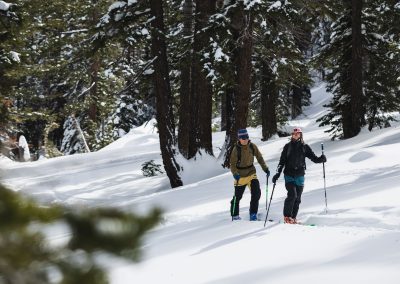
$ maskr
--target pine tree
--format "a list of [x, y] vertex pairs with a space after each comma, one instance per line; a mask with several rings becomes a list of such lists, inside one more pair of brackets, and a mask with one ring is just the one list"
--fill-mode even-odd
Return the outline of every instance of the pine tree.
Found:
[[66, 120], [65, 120], [63, 128], [64, 128], [64, 138], [61, 145], [60, 151], [64, 153], [64, 155], [69, 155], [77, 153], [83, 153], [87, 152], [85, 138], [81, 129], [79, 123], [75, 117], [71, 116]]
[[21, 28], [21, 20], [17, 5], [4, 2], [2, 2], [0, 6], [0, 130], [3, 135], [13, 129], [10, 123], [15, 115], [12, 111], [13, 102], [9, 94], [11, 88], [15, 81], [13, 74], [18, 68], [20, 62], [19, 43], [16, 39], [16, 36]]
[[196, 130], [196, 136], [197, 138], [192, 153], [196, 152], [202, 149], [208, 154], [213, 155], [212, 144], [212, 132], [211, 128], [212, 108], [212, 99], [213, 91], [211, 83], [211, 79], [208, 75], [208, 71], [205, 67], [207, 60], [203, 60], [210, 52], [210, 31], [209, 20], [210, 16], [214, 14], [216, 9], [215, 0], [196, 0], [196, 10], [193, 45], [194, 50], [191, 75], [192, 74], [192, 90], [193, 99], [191, 103], [193, 112], [197, 113], [197, 123], [193, 125], [192, 130]]
[[[35, 138], [32, 142], [35, 148], [39, 148], [43, 141], [45, 126], [54, 121], [62, 126], [66, 118], [72, 114], [79, 118], [82, 122], [82, 128], [88, 133], [88, 142], [93, 149], [97, 149], [103, 146], [105, 141], [101, 137], [112, 137], [111, 142], [114, 138], [113, 133], [113, 127], [104, 127], [106, 120], [116, 108], [116, 97], [117, 91], [122, 89], [128, 76], [123, 76], [127, 68], [117, 59], [123, 51], [120, 45], [110, 42], [104, 45], [102, 49], [93, 52], [91, 37], [96, 33], [95, 25], [101, 16], [108, 8], [110, 0], [92, 1], [74, 1], [70, 2], [56, 1], [47, 2], [32, 0], [34, 1], [21, 1], [21, 12], [24, 24], [19, 41], [22, 42], [21, 54], [27, 55], [21, 57], [25, 69], [15, 74], [17, 86], [11, 96], [18, 111], [19, 126], [25, 133], [32, 132], [29, 136]], [[51, 138], [59, 146], [62, 139], [62, 128], [54, 131]], [[107, 128], [110, 133], [103, 133]], [[39, 115], [31, 116], [32, 112]], [[35, 128], [30, 127], [35, 124]]]
[[0, 98], [3, 100], [6, 95], [7, 97], [7, 92], [10, 85], [10, 81], [13, 81], [11, 76], [9, 76], [7, 72], [13, 68], [19, 63], [20, 59], [19, 53], [15, 50], [16, 46], [18, 49], [17, 41], [14, 39], [17, 33], [20, 28], [20, 21], [21, 23], [20, 15], [14, 10], [19, 10], [17, 5], [4, 2], [0, 6], [0, 74]]
[[[298, 1], [290, 2], [273, 2], [267, 2], [260, 6], [258, 16], [256, 17], [255, 34], [256, 41], [255, 46], [255, 59], [256, 81], [254, 93], [258, 95], [253, 103], [261, 106], [257, 111], [257, 117], [261, 117], [261, 121], [257, 121], [256, 124], [261, 122], [262, 126], [262, 139], [266, 140], [278, 132], [278, 126], [283, 124], [287, 121], [287, 117], [293, 108], [298, 112], [301, 112], [301, 107], [307, 103], [307, 97], [302, 90], [306, 89], [310, 82], [309, 65], [307, 61], [308, 42], [308, 31], [311, 27], [307, 21], [307, 16], [299, 12], [304, 10], [304, 4]], [[292, 99], [296, 94], [300, 95], [298, 104]]]
[[[165, 170], [173, 188], [183, 184], [179, 176], [180, 167], [175, 158], [177, 154], [176, 150], [175, 123], [173, 113], [173, 98], [170, 79], [166, 40], [166, 31], [164, 19], [164, 7], [162, 2], [154, 1], [131, 1], [125, 2], [119, 1], [110, 6], [106, 15], [102, 17], [97, 29], [98, 30], [93, 39], [93, 43], [96, 49], [103, 48], [106, 43], [113, 39], [119, 38], [122, 42], [140, 40], [144, 32], [149, 37], [145, 39], [151, 41], [151, 56], [149, 62], [153, 68], [147, 73], [151, 75], [152, 83], [152, 92], [156, 100], [156, 116], [159, 133], [161, 151]], [[142, 31], [135, 34], [131, 33], [134, 29]], [[150, 28], [151, 32], [149, 33], [147, 28]]]
[[[108, 278], [104, 269], [97, 264], [96, 254], [100, 252], [114, 257], [118, 257], [133, 261], [139, 261], [141, 253], [140, 247], [145, 233], [159, 222], [161, 212], [156, 208], [146, 216], [138, 216], [113, 209], [103, 208], [82, 210], [57, 206], [42, 206], [0, 185], [0, 250], [0, 280], [5, 283], [63, 283], [67, 284], [80, 283], [108, 283]], [[63, 224], [69, 234], [67, 242], [56, 245], [50, 243], [43, 230], [50, 226]]]
[[191, 104], [191, 97], [192, 91], [191, 91], [193, 75], [192, 74], [191, 66], [193, 54], [193, 43], [194, 21], [194, 0], [184, 0], [182, 8], [182, 21], [183, 25], [180, 39], [177, 46], [182, 48], [182, 52], [179, 52], [182, 56], [179, 67], [181, 75], [180, 77], [179, 112], [178, 139], [178, 145], [180, 153], [187, 159], [191, 158], [189, 153], [190, 144], [191, 112], [189, 111]]
[[[392, 59], [396, 56], [391, 50], [391, 42], [390, 38], [394, 38], [387, 24], [382, 15], [388, 12], [389, 2], [363, 1], [363, 3], [354, 3], [359, 6], [352, 6], [348, 3], [331, 3], [331, 15], [337, 15], [333, 19], [333, 35], [328, 44], [321, 49], [320, 58], [331, 71], [327, 74], [328, 88], [334, 95], [333, 100], [327, 105], [332, 111], [317, 121], [324, 125], [331, 125], [330, 132], [333, 138], [349, 138], [357, 135], [361, 127], [368, 123], [370, 131], [375, 126], [386, 126], [393, 118], [386, 113], [398, 109], [399, 103], [396, 94], [399, 82], [394, 78], [398, 72], [397, 63]], [[354, 37], [361, 38], [353, 42]]]
[[366, 47], [364, 64], [365, 68], [363, 85], [366, 101], [366, 122], [370, 131], [376, 127], [380, 128], [390, 126], [390, 122], [394, 120], [393, 113], [400, 108], [400, 98], [398, 94], [400, 73], [398, 66], [398, 53], [393, 47], [397, 46], [395, 36], [399, 34], [392, 25], [400, 15], [400, 4], [396, 10], [395, 1], [372, 1], [367, 1], [364, 13], [365, 37]]
[[167, 48], [165, 38], [165, 32], [163, 6], [163, 1], [150, 0], [151, 17], [155, 18], [151, 21], [152, 31], [152, 41], [151, 50], [154, 61], [154, 72], [153, 76], [154, 82], [154, 89], [157, 102], [157, 113], [156, 115], [158, 126], [160, 141], [161, 154], [163, 159], [164, 167], [172, 187], [177, 187], [182, 185], [182, 181], [179, 175], [181, 168], [177, 162], [175, 157], [177, 154], [175, 148], [176, 144], [175, 127], [173, 116], [173, 100], [169, 78], [169, 66], [167, 58]]
[[223, 166], [228, 168], [230, 154], [236, 140], [236, 133], [238, 129], [246, 127], [251, 93], [252, 77], [252, 67], [253, 39], [252, 35], [254, 18], [253, 17], [252, 7], [248, 7], [246, 1], [237, 0], [239, 1], [226, 1], [220, 12], [211, 18], [211, 30], [216, 33], [213, 38], [211, 46], [213, 47], [210, 53], [210, 68], [212, 71], [212, 77], [216, 77], [220, 75], [221, 79], [215, 78], [212, 79], [214, 85], [221, 84], [215, 87], [216, 92], [220, 93], [225, 101], [222, 105], [226, 107], [226, 111], [229, 115], [225, 115], [226, 133], [225, 142], [219, 158], [224, 159]]

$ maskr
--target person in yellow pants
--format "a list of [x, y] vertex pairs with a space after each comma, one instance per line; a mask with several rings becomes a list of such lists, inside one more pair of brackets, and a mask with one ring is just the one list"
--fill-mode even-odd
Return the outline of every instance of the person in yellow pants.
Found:
[[231, 201], [230, 212], [233, 220], [240, 220], [239, 211], [240, 200], [241, 200], [246, 187], [247, 185], [249, 187], [251, 195], [249, 214], [250, 221], [256, 221], [257, 217], [259, 202], [261, 195], [260, 185], [256, 174], [256, 170], [254, 166], [254, 158], [256, 158], [268, 178], [270, 174], [268, 167], [263, 158], [257, 146], [249, 140], [249, 136], [246, 129], [240, 129], [238, 132], [238, 141], [233, 148], [230, 159], [230, 168], [234, 178], [235, 193]]

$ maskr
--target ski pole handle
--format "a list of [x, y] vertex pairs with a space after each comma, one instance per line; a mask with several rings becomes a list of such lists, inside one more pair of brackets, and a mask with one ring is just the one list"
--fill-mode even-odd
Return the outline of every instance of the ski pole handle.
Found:
[[324, 144], [322, 142], [321, 145], [322, 154], [324, 154]]

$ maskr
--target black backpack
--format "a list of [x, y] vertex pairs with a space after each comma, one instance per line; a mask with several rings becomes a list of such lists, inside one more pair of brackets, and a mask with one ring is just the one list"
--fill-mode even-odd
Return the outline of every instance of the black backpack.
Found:
[[301, 162], [301, 164], [298, 164], [296, 165], [292, 163], [293, 161], [289, 159], [290, 154], [292, 149], [292, 145], [293, 144], [289, 143], [287, 151], [286, 162], [287, 165], [290, 165], [290, 167], [295, 169], [301, 167], [302, 167], [305, 169], [306, 169], [306, 165], [305, 161], [306, 153], [305, 144], [302, 144], [301, 146], [303, 158], [302, 156], [301, 159], [296, 159], [296, 162]]

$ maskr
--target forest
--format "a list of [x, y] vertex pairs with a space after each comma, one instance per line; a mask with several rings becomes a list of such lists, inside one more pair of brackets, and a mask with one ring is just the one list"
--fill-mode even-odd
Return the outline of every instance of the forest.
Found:
[[24, 133], [34, 160], [99, 150], [152, 118], [156, 118], [163, 164], [172, 187], [182, 186], [180, 174], [182, 169], [176, 158], [178, 154], [190, 160], [199, 155], [213, 155], [212, 131], [224, 131], [227, 135], [219, 158], [223, 167], [229, 167], [229, 156], [237, 137], [237, 129], [262, 125], [262, 140], [267, 140], [276, 135], [285, 136], [282, 127], [289, 118], [296, 118], [309, 103], [311, 86], [317, 82], [326, 82], [328, 91], [333, 94], [333, 99], [325, 106], [330, 112], [319, 120], [320, 126], [328, 126], [331, 139], [345, 139], [357, 136], [364, 127], [370, 131], [389, 126], [400, 109], [400, 3], [395, 0], [293, 0], [289, 1], [237, 0], [131, 0], [121, 1], [99, 0], [44, 1], [38, 0], [20, 0], [11, 2], [0, 1], [0, 140], [3, 145], [14, 133]]

